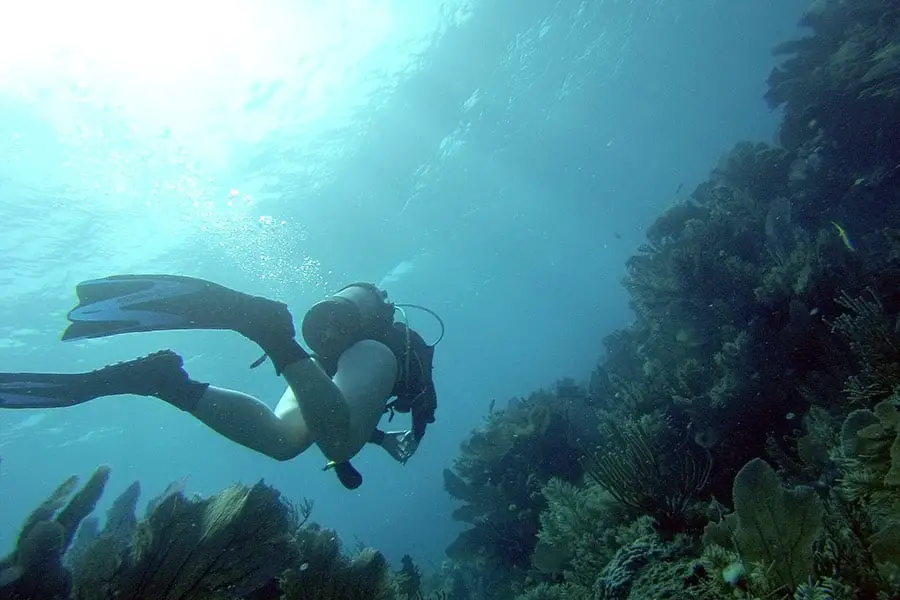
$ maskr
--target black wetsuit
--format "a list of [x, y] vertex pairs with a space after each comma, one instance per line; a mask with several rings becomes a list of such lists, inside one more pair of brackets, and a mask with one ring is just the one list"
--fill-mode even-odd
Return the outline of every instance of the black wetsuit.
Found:
[[399, 376], [392, 393], [396, 398], [386, 406], [393, 419], [393, 412], [411, 413], [413, 433], [417, 442], [421, 441], [427, 425], [435, 421], [434, 413], [437, 407], [437, 398], [432, 376], [434, 347], [427, 345], [421, 336], [414, 330], [401, 323], [394, 323], [393, 327], [387, 331], [382, 341], [392, 350], [398, 362], [399, 368]]

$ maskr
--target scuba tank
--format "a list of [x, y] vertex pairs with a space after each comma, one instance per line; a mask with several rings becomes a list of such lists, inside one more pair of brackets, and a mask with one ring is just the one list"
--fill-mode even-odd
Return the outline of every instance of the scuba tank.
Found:
[[387, 293], [370, 283], [354, 283], [345, 287], [332, 296], [313, 305], [304, 317], [301, 328], [304, 340], [312, 351], [324, 359], [337, 359], [343, 352], [356, 343], [364, 339], [380, 339], [385, 329], [393, 325], [394, 305], [387, 301]]

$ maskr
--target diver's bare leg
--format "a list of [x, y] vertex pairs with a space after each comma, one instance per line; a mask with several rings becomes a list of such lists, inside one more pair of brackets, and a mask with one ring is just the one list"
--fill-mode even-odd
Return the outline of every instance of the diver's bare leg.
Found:
[[297, 423], [295, 419], [283, 419], [267, 405], [254, 397], [237, 391], [209, 386], [191, 413], [198, 419], [223, 436], [237, 443], [278, 460], [290, 460], [307, 449], [312, 444], [312, 438], [304, 423]]
[[282, 374], [292, 392], [291, 402], [280, 403], [276, 410], [284, 419], [297, 419], [290, 414], [297, 413], [324, 453], [330, 460], [341, 462], [350, 458], [343, 456], [342, 445], [348, 434], [350, 426], [350, 411], [341, 391], [317, 362], [312, 357], [285, 365]]
[[340, 355], [334, 381], [312, 358], [296, 361], [285, 366], [282, 372], [293, 393], [292, 403], [279, 403], [276, 412], [284, 420], [293, 412], [299, 411], [303, 422], [325, 455], [335, 462], [347, 461], [358, 452], [369, 438], [383, 412], [396, 380], [398, 367], [395, 357], [387, 346], [373, 340], [362, 340]]

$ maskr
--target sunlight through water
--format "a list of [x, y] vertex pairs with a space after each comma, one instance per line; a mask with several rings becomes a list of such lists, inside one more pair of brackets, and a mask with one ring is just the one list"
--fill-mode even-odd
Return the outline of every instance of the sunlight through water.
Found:
[[[190, 241], [205, 240], [207, 245], [252, 266], [279, 258], [262, 255], [280, 238], [303, 238], [305, 225], [286, 215], [275, 197], [259, 198], [262, 182], [244, 179], [234, 166], [277, 136], [296, 153], [308, 149], [311, 159], [332, 132], [352, 125], [358, 113], [402, 76], [447, 24], [446, 14], [465, 13], [466, 2], [393, 2], [382, 0], [306, 1], [268, 0], [163, 0], [156, 2], [89, 0], [77, 3], [37, 0], [7, 7], [0, 29], [0, 106], [7, 118], [0, 121], [0, 216], [13, 234], [2, 238], [0, 249], [9, 260], [0, 275], [16, 279], [18, 294], [42, 285], [37, 276], [54, 272], [69, 279], [146, 264]], [[315, 275], [315, 257], [301, 257], [307, 277]], [[60, 250], [66, 249], [71, 269], [61, 269]], [[324, 171], [328, 166], [310, 162], [310, 171]]]

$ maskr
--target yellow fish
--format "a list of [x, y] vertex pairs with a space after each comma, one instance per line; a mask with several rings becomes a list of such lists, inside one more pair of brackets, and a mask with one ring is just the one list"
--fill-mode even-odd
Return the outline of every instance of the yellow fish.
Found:
[[856, 250], [853, 244], [845, 230], [837, 223], [831, 220], [832, 225], [836, 228], [839, 236], [845, 247], [851, 251], [855, 251]]

